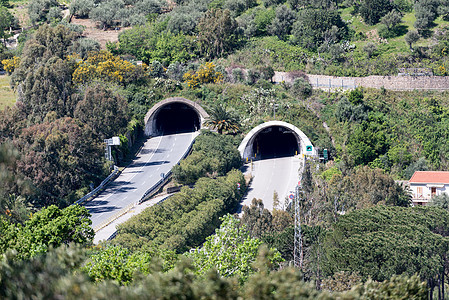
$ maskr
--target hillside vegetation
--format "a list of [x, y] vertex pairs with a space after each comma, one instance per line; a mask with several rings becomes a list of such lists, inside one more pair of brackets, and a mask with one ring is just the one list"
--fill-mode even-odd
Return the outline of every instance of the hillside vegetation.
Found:
[[[448, 23], [449, 5], [446, 1], [368, 0], [354, 1], [236, 0], [166, 1], [156, 0], [73, 0], [66, 4], [76, 18], [94, 21], [99, 30], [109, 31], [130, 26], [102, 50], [98, 41], [83, 36], [84, 28], [64, 20], [60, 3], [53, 0], [29, 0], [27, 8], [30, 23], [36, 26], [20, 34], [16, 49], [0, 45], [0, 60], [15, 94], [8, 90], [0, 118], [0, 298], [103, 298], [282, 299], [300, 298], [315, 299], [430, 299], [445, 292], [448, 275], [449, 196], [432, 200], [430, 207], [412, 209], [410, 193], [394, 180], [408, 180], [415, 170], [447, 170], [449, 166], [449, 98], [447, 92], [425, 91], [398, 92], [358, 88], [353, 90], [328, 92], [313, 90], [305, 73], [353, 76], [394, 75], [402, 68], [425, 68], [405, 72], [447, 75], [449, 38]], [[125, 165], [139, 145], [145, 113], [162, 99], [178, 96], [197, 102], [211, 115], [206, 124], [216, 132], [202, 131], [189, 156], [173, 169], [173, 184], [181, 186], [181, 191], [119, 226], [116, 239], [93, 247], [93, 233], [86, 209], [72, 204], [108, 175], [112, 164], [104, 158], [103, 139], [119, 135], [121, 144], [113, 149], [114, 164]], [[259, 124], [276, 118], [301, 128], [318, 150], [329, 149], [330, 159], [326, 164], [309, 159], [304, 167], [300, 197], [303, 247], [301, 265], [293, 269], [294, 213], [284, 200], [272, 195], [277, 204], [272, 212], [264, 208], [263, 199], [256, 199], [237, 216], [238, 206], [247, 188], [237, 147], [246, 133]], [[12, 18], [15, 2], [0, 1], [0, 39], [9, 36], [9, 27], [18, 28], [17, 18]], [[272, 84], [273, 71], [288, 71], [291, 83]]]

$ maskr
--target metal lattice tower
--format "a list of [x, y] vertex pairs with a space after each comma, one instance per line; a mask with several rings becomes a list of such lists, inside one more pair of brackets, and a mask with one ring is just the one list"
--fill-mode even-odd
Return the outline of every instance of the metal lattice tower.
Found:
[[302, 268], [303, 262], [302, 236], [301, 229], [300, 206], [300, 201], [302, 201], [303, 196], [303, 192], [301, 187], [299, 184], [295, 189], [294, 209], [295, 213], [295, 221], [294, 244], [294, 266], [297, 268]]
[[301, 183], [303, 173], [306, 167], [306, 161], [308, 157], [304, 156], [304, 162], [302, 168], [300, 172], [300, 179], [295, 189], [295, 196], [293, 205], [294, 207], [295, 226], [294, 239], [294, 266], [297, 268], [302, 268], [303, 262], [303, 248], [301, 228], [301, 219], [300, 214], [301, 210], [300, 208], [300, 204], [304, 199], [304, 194]]

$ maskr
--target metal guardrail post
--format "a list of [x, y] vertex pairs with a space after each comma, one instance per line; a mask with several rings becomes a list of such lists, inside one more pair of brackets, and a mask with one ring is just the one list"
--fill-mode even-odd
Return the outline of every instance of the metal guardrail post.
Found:
[[99, 186], [98, 186], [93, 190], [83, 197], [74, 203], [75, 204], [81, 204], [89, 199], [98, 193], [105, 185], [111, 181], [111, 177], [112, 179], [118, 172], [119, 174], [119, 169], [118, 167], [114, 165], [114, 171], [105, 179], [101, 182]]
[[[139, 204], [146, 201], [147, 199], [153, 195], [155, 191], [159, 189], [162, 185], [166, 183], [171, 176], [172, 175], [172, 171], [170, 170], [165, 176], [152, 187], [147, 190], [138, 202]], [[186, 151], [182, 156], [180, 161], [186, 157], [188, 156], [188, 155], [191, 151], [193, 147], [195, 141], [194, 139]]]

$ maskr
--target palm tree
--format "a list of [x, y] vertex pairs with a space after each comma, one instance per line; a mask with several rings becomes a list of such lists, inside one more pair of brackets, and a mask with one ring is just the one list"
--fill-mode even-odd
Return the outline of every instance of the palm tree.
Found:
[[219, 134], [228, 133], [235, 134], [240, 131], [240, 127], [239, 120], [238, 116], [232, 111], [226, 109], [223, 105], [219, 104], [214, 107], [208, 119], [203, 124], [207, 126], [212, 129], [216, 129]]

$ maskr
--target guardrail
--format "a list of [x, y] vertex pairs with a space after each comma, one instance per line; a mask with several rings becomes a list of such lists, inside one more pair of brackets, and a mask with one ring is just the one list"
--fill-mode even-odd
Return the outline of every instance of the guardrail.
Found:
[[130, 210], [140, 203], [132, 203], [130, 204], [106, 220], [95, 227], [93, 228], [95, 233], [97, 232], [111, 223], [120, 217], [125, 214]]
[[[156, 203], [153, 205], [157, 205], [163, 202], [172, 196], [174, 195], [167, 195]], [[117, 234], [117, 231], [115, 231], [112, 235], [107, 238], [106, 240], [109, 241], [115, 238]], [[97, 227], [100, 229], [96, 230], [94, 229], [95, 232], [99, 231], [102, 228], [106, 226], [104, 226], [100, 228], [100, 226]], [[121, 215], [120, 213], [120, 216], [124, 214], [123, 212]]]
[[[126, 213], [134, 207], [144, 202], [157, 193], [161, 186], [163, 186], [170, 178], [172, 174], [171, 169], [165, 176], [154, 185], [145, 192], [141, 199], [134, 203], [129, 204], [129, 205], [118, 212], [94, 228], [94, 232], [98, 231], [105, 227]], [[192, 149], [195, 140], [194, 139], [185, 152], [181, 157], [180, 161], [188, 155]], [[84, 198], [88, 195], [85, 196]]]
[[[172, 174], [172, 173], [171, 169], [167, 174], [152, 187], [146, 191], [139, 201], [138, 204], [144, 202], [149, 198], [153, 196], [160, 188], [162, 186], [169, 180]], [[186, 157], [188, 156], [188, 155], [191, 151], [195, 140], [193, 140], [189, 147], [188, 147], [186, 151], [182, 156], [180, 160], [180, 161]]]
[[114, 165], [114, 171], [105, 179], [100, 183], [101, 184], [89, 193], [74, 203], [75, 204], [79, 204], [79, 205], [83, 203], [89, 199], [96, 196], [101, 189], [107, 184], [111, 181], [111, 179], [115, 177], [120, 172], [118, 167]]

